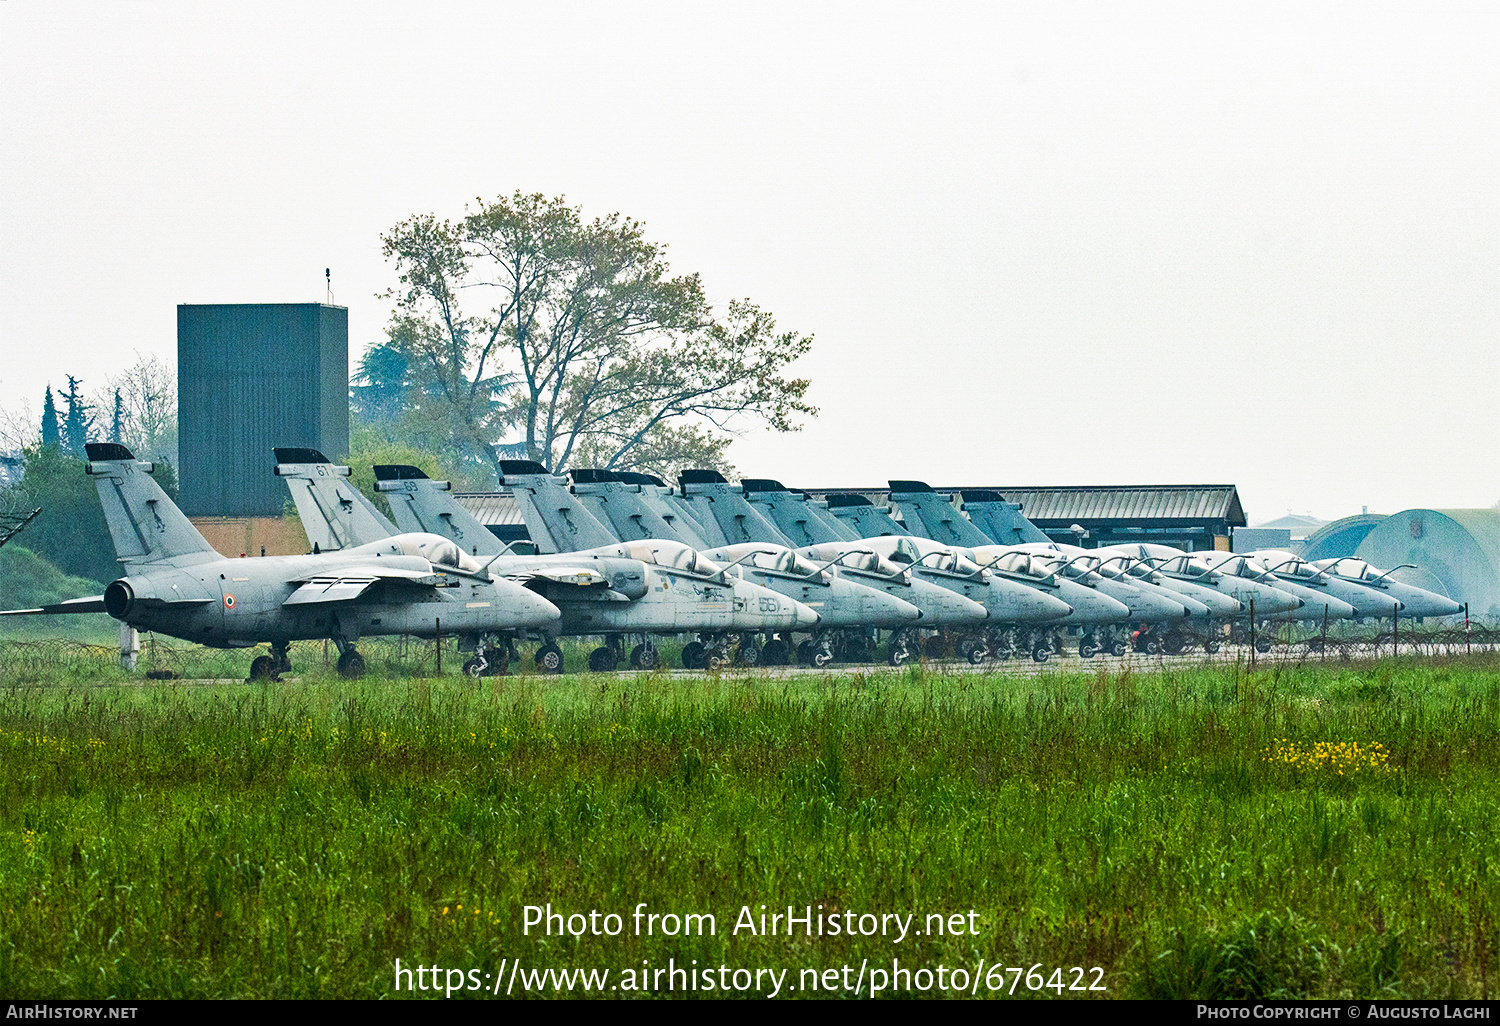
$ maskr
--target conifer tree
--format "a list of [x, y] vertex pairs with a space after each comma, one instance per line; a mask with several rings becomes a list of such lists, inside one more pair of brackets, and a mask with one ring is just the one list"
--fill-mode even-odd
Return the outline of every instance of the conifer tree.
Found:
[[42, 444], [44, 448], [57, 446], [61, 443], [58, 415], [52, 392], [48, 385], [45, 397], [41, 428]]
[[63, 442], [68, 448], [82, 457], [92, 424], [92, 417], [88, 415], [91, 408], [85, 401], [80, 389], [81, 379], [68, 375], [68, 390], [64, 396], [67, 407]]

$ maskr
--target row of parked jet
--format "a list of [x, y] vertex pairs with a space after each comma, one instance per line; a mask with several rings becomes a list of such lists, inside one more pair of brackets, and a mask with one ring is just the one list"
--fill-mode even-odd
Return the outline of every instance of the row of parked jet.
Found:
[[812, 496], [763, 478], [731, 484], [714, 470], [684, 471], [676, 488], [651, 475], [593, 470], [555, 475], [531, 461], [502, 461], [503, 484], [515, 498], [536, 552], [503, 543], [451, 496], [451, 485], [410, 466], [376, 466], [377, 489], [387, 497], [394, 523], [348, 481], [350, 471], [309, 448], [277, 448], [275, 473], [287, 482], [313, 550], [308, 555], [228, 559], [215, 552], [150, 477], [153, 467], [118, 444], [90, 444], [89, 463], [125, 575], [98, 596], [10, 614], [104, 611], [129, 625], [219, 647], [271, 646], [251, 663], [252, 678], [288, 671], [290, 641], [327, 638], [337, 645], [341, 673], [362, 673], [358, 639], [373, 635], [457, 636], [474, 677], [507, 671], [519, 640], [537, 638], [534, 664], [545, 673], [563, 671], [560, 636], [602, 637], [588, 661], [591, 671], [658, 665], [657, 638], [691, 633], [681, 659], [688, 668], [873, 659], [883, 631], [888, 662], [899, 666], [922, 650], [955, 651], [975, 664], [1027, 654], [1043, 662], [1073, 637], [1083, 658], [1138, 648], [1173, 653], [1196, 643], [1211, 651], [1251, 623], [1454, 615], [1461, 607], [1445, 597], [1412, 587], [1357, 560], [1304, 561], [1289, 553], [1186, 552], [1151, 543], [1089, 550], [1053, 542], [995, 492], [966, 492], [955, 502], [918, 481], [892, 481], [888, 507], [856, 495]]

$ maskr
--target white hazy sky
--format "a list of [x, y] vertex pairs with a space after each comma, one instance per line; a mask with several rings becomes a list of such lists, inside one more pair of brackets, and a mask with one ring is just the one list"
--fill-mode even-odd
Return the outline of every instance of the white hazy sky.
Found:
[[822, 414], [797, 435], [750, 430], [731, 450], [740, 471], [801, 486], [874, 485], [896, 476], [947, 484], [1236, 482], [1254, 523], [1293, 510], [1330, 518], [1370, 508], [1491, 506], [1500, 496], [1500, 9], [1496, 4], [933, 4], [203, 3], [0, 0], [0, 405], [12, 409], [73, 373], [95, 386], [145, 352], [174, 359], [176, 303], [321, 301], [329, 265], [337, 303], [349, 306], [352, 352], [380, 339], [389, 308], [374, 297], [394, 280], [379, 251], [379, 233], [416, 211], [457, 217], [468, 200], [521, 190], [565, 195], [588, 215], [619, 211], [644, 221], [679, 271], [699, 271], [718, 300], [747, 295], [817, 341], [800, 369]]

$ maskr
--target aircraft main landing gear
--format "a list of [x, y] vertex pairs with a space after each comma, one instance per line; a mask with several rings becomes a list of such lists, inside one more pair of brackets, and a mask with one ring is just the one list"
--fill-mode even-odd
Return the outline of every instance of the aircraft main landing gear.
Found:
[[337, 669], [340, 675], [347, 679], [357, 679], [364, 675], [366, 667], [362, 655], [351, 646], [341, 651], [337, 664]]
[[633, 669], [649, 671], [656, 669], [659, 664], [659, 654], [654, 645], [648, 642], [633, 647], [629, 657], [629, 664]]
[[534, 665], [538, 671], [548, 674], [562, 674], [564, 667], [563, 653], [560, 648], [552, 641], [537, 650], [533, 657]]

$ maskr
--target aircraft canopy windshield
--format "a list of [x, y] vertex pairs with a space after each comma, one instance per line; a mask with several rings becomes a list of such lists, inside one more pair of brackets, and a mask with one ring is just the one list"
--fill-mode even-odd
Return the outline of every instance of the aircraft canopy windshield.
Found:
[[399, 536], [394, 539], [406, 555], [420, 556], [436, 566], [443, 566], [473, 572], [479, 572], [480, 564], [460, 549], [453, 541], [434, 534], [413, 533]]
[[760, 569], [802, 577], [817, 577], [820, 573], [819, 568], [792, 550], [783, 548], [768, 550], [762, 545], [755, 543], [747, 543], [714, 550], [725, 562], [740, 560]]
[[706, 576], [718, 573], [722, 570], [718, 565], [685, 544], [659, 539], [653, 539], [626, 543], [624, 547], [631, 558], [662, 567]]
[[874, 552], [843, 551], [837, 545], [806, 548], [800, 555], [804, 554], [812, 559], [825, 563], [838, 558], [838, 566], [858, 571], [886, 576], [896, 576], [905, 573], [902, 568]]
[[1370, 565], [1366, 561], [1350, 557], [1346, 557], [1333, 560], [1321, 561], [1315, 565], [1320, 566], [1339, 576], [1359, 580], [1375, 581], [1382, 577], [1382, 572]]

